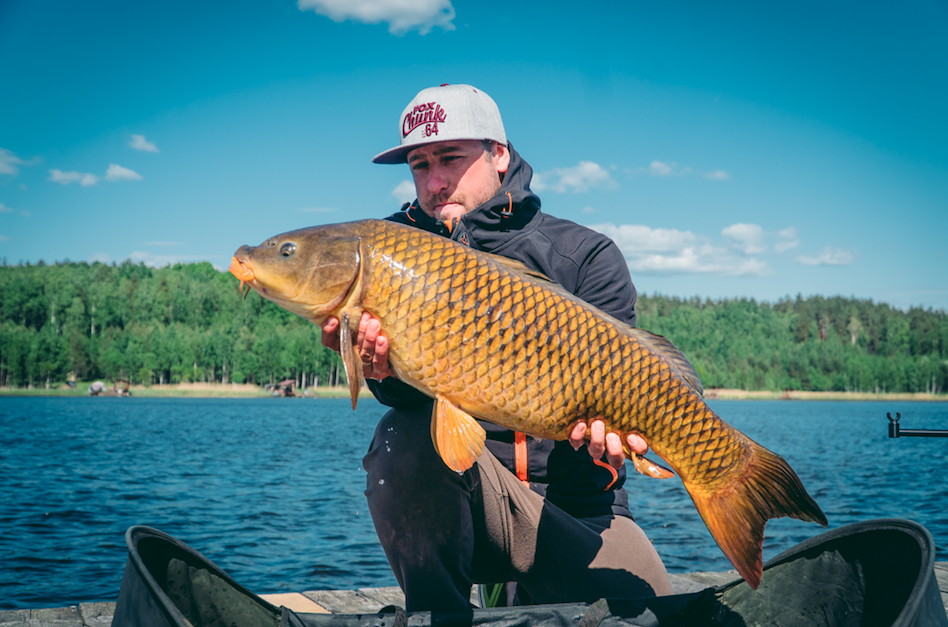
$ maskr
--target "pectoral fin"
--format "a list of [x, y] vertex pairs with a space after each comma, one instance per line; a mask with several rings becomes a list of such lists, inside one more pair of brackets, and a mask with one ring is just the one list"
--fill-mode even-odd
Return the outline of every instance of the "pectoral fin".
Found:
[[664, 479], [674, 476], [674, 474], [671, 470], [660, 465], [650, 460], [643, 456], [631, 453], [630, 458], [636, 470], [642, 474], [653, 478]]
[[486, 432], [474, 418], [449, 401], [439, 396], [436, 401], [432, 418], [431, 432], [435, 449], [448, 467], [457, 472], [463, 472], [471, 467], [484, 450]]
[[352, 408], [356, 409], [358, 399], [364, 380], [362, 363], [354, 345], [350, 323], [350, 312], [344, 311], [340, 325], [340, 350], [351, 396]]

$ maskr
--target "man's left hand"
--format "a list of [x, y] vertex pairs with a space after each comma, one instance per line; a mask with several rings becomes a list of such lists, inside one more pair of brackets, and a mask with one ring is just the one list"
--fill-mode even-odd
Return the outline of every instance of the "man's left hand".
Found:
[[[578, 422], [570, 433], [569, 441], [574, 450], [578, 450], [585, 442], [586, 433], [588, 429], [590, 436], [590, 440], [588, 444], [588, 451], [593, 458], [600, 460], [605, 453], [608, 462], [612, 467], [619, 469], [624, 465], [625, 457], [620, 436], [614, 432], [605, 433], [605, 423], [600, 419], [594, 419], [588, 428], [585, 422]], [[631, 451], [639, 455], [644, 455], [648, 450], [648, 445], [644, 438], [637, 434], [629, 434], [626, 439]]]

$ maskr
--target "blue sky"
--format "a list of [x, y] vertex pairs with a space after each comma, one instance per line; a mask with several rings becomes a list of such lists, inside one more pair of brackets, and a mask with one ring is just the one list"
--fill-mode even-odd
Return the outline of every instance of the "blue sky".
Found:
[[751, 297], [772, 302], [799, 294], [867, 298], [901, 307], [948, 308], [948, 5], [942, 0], [880, 2], [679, 2], [515, 3], [420, 0], [247, 0], [157, 3], [1, 0], [0, 10], [0, 254], [8, 263], [130, 259], [151, 265], [206, 260], [224, 270], [235, 248], [302, 226], [388, 215], [404, 201], [408, 167], [372, 165], [369, 158], [397, 143], [398, 114], [419, 89], [442, 83], [470, 83], [489, 93], [501, 107], [509, 139], [538, 174], [533, 184], [547, 211], [611, 234], [623, 249], [639, 292], [692, 297]]

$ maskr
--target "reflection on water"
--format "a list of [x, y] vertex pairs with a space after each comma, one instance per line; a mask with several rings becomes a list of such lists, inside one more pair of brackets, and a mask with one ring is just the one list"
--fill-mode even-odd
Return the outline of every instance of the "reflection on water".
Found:
[[[0, 398], [0, 608], [48, 607], [116, 598], [126, 558], [124, 531], [133, 524], [148, 524], [179, 538], [218, 564], [239, 582], [257, 593], [396, 585], [375, 534], [364, 500], [365, 476], [360, 463], [383, 408], [366, 398], [355, 413], [347, 400], [248, 399], [110, 399]], [[870, 518], [906, 517], [924, 524], [935, 535], [939, 560], [946, 560], [948, 475], [945, 463], [948, 439], [888, 439], [886, 411], [901, 411], [903, 428], [948, 428], [948, 405], [933, 403], [712, 401], [712, 407], [726, 420], [789, 461], [829, 519], [831, 528]], [[661, 481], [631, 473], [628, 485], [633, 512], [672, 572], [730, 569], [677, 478]], [[768, 523], [764, 560], [823, 530], [818, 525], [783, 519]]]

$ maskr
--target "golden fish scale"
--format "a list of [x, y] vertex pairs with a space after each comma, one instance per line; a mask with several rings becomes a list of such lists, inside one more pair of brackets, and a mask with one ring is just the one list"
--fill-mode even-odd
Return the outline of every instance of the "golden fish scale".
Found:
[[672, 369], [666, 360], [580, 302], [520, 276], [493, 260], [482, 258], [458, 243], [417, 230], [408, 237], [384, 228], [361, 234], [367, 245], [362, 304], [380, 318], [391, 345], [391, 361], [398, 372], [433, 396], [441, 395], [477, 417], [489, 417], [493, 422], [540, 437], [564, 440], [575, 421], [602, 416], [609, 431], [641, 433], [655, 451], [674, 467], [683, 480], [709, 487], [740, 471], [748, 439], [717, 417], [697, 394]]

